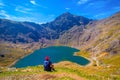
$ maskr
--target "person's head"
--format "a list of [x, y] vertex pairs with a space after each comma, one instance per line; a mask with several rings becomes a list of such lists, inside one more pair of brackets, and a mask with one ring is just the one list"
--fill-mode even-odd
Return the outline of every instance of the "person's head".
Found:
[[48, 61], [50, 59], [49, 56], [46, 56], [45, 59], [46, 60]]

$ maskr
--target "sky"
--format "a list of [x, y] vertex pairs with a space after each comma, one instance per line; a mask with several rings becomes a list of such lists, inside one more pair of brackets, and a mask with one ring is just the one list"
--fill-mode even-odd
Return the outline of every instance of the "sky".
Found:
[[102, 19], [110, 16], [114, 14], [119, 11], [120, 11], [120, 0], [0, 0], [0, 18], [13, 20], [16, 21], [28, 21], [38, 23], [44, 23], [49, 22], [53, 20], [58, 16], [66, 12], [70, 12], [72, 14], [86, 17], [92, 19]]

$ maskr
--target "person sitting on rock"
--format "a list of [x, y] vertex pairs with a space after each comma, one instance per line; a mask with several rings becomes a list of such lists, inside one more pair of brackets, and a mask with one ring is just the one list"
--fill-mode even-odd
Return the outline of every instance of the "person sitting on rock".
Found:
[[44, 71], [55, 71], [54, 66], [50, 60], [51, 59], [47, 56], [45, 57], [44, 66]]

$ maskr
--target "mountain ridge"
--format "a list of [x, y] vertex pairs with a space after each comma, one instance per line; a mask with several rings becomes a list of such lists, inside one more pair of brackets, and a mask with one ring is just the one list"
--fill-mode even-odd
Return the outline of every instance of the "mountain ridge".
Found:
[[[1, 23], [0, 28], [1, 29], [0, 33], [1, 31], [0, 36], [0, 40], [4, 39], [4, 41], [20, 42], [26, 43], [33, 42], [37, 42], [40, 40], [38, 39], [45, 38], [49, 40], [52, 38], [53, 39], [58, 39], [60, 34], [61, 34], [65, 33], [63, 32], [69, 29], [75, 25], [83, 25], [87, 24], [90, 20], [86, 18], [77, 16], [75, 17], [73, 17], [75, 16], [69, 13], [64, 13], [58, 17], [53, 21], [45, 24], [41, 24], [41, 25], [31, 22], [18, 22], [5, 19], [0, 19], [0, 25]], [[81, 21], [85, 24], [80, 24], [79, 20], [80, 21]], [[27, 31], [24, 31], [25, 30]]]

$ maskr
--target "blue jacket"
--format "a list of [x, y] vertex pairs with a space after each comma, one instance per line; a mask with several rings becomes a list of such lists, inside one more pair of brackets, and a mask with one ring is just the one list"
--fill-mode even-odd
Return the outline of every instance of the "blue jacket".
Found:
[[49, 66], [53, 63], [51, 61], [47, 60], [45, 60], [44, 63], [44, 70], [47, 71], [51, 71], [51, 67]]

